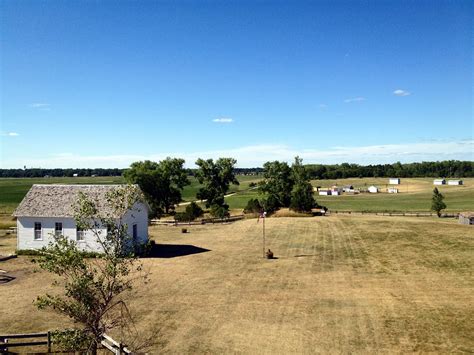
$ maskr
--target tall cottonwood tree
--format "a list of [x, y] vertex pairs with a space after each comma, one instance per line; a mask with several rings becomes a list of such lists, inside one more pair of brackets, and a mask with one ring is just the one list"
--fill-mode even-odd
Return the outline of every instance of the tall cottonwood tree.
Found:
[[[127, 227], [120, 218], [129, 209], [133, 210], [136, 202], [143, 200], [139, 190], [134, 186], [128, 185], [117, 189], [107, 194], [105, 203], [108, 208], [106, 213], [99, 211], [98, 202], [91, 199], [84, 194], [80, 194], [74, 208], [77, 227], [93, 233], [102, 249], [103, 255], [99, 258], [86, 259], [83, 252], [78, 249], [76, 242], [62, 236], [54, 236], [54, 241], [42, 249], [36, 261], [41, 268], [58, 276], [60, 280], [55, 283], [63, 289], [62, 294], [48, 294], [37, 297], [36, 304], [39, 309], [51, 309], [70, 318], [83, 327], [79, 330], [88, 340], [89, 352], [96, 353], [103, 334], [112, 329], [123, 325], [128, 319], [124, 318], [123, 311], [126, 306], [122, 296], [127, 291], [132, 288], [132, 273], [141, 270], [141, 266], [133, 256], [133, 248], [131, 248], [131, 238], [127, 232]], [[102, 232], [107, 225], [108, 233]]]
[[310, 212], [312, 208], [316, 205], [313, 195], [313, 190], [308, 173], [305, 167], [302, 163], [302, 159], [297, 156], [292, 166], [292, 174], [293, 186], [291, 192], [290, 210], [291, 209], [298, 212]]
[[129, 169], [124, 172], [124, 176], [127, 182], [139, 185], [152, 209], [152, 217], [160, 216], [169, 213], [175, 209], [175, 205], [182, 201], [182, 191], [185, 186], [190, 184], [187, 172], [184, 167], [184, 159], [169, 157], [159, 162], [148, 161], [141, 161], [132, 163]]
[[286, 162], [273, 161], [264, 163], [263, 179], [259, 184], [259, 191], [263, 194], [264, 198], [263, 204], [268, 212], [270, 212], [281, 207], [289, 207], [291, 200], [291, 194], [294, 182], [293, 177], [292, 170]]
[[229, 206], [225, 203], [224, 197], [229, 190], [231, 184], [239, 185], [239, 182], [236, 177], [234, 167], [237, 162], [234, 158], [218, 158], [215, 162], [211, 159], [204, 160], [199, 158], [196, 162], [198, 168], [196, 172], [196, 177], [203, 186], [198, 191], [196, 197], [201, 200], [206, 200], [206, 207], [211, 209], [211, 213], [216, 216], [222, 218], [228, 213]]

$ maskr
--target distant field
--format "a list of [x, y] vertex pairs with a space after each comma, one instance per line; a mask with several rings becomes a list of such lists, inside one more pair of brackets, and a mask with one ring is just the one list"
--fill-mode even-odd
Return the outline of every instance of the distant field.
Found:
[[64, 178], [0, 178], [0, 214], [5, 213], [12, 213], [13, 211], [26, 194], [33, 184], [54, 184], [58, 183], [65, 184], [119, 184], [124, 183], [124, 179], [121, 177], [76, 177], [74, 178], [66, 177]]
[[[434, 187], [432, 178], [401, 179], [401, 185], [395, 186], [399, 188], [400, 193], [396, 194], [390, 194], [386, 193], [386, 188], [393, 185], [388, 185], [388, 178], [364, 178], [362, 179], [318, 180], [312, 181], [313, 186], [330, 187], [333, 185], [337, 185], [341, 187], [347, 185], [352, 185], [356, 188], [364, 189], [371, 185], [375, 185], [381, 189], [383, 193], [373, 194], [366, 193], [357, 195], [325, 196], [314, 195], [320, 205], [324, 205], [333, 210], [370, 211], [429, 211], [431, 206], [431, 198]], [[445, 202], [447, 206], [446, 212], [456, 212], [470, 210], [474, 210], [474, 178], [465, 178], [463, 186], [436, 186], [445, 197]]]
[[[402, 184], [397, 187], [401, 190], [399, 194], [390, 194], [386, 193], [333, 196], [320, 196], [315, 193], [317, 202], [333, 210], [362, 211], [429, 211], [431, 204], [431, 198], [433, 187], [431, 178], [417, 178], [415, 179], [402, 179]], [[3, 223], [12, 224], [10, 215], [32, 185], [38, 183], [46, 184], [51, 183], [100, 184], [119, 184], [125, 182], [122, 177], [80, 177], [76, 178], [0, 178], [0, 228]], [[448, 207], [446, 211], [451, 212], [474, 210], [474, 178], [465, 178], [463, 186], [438, 186], [439, 190], [446, 196], [445, 201]], [[245, 207], [249, 199], [258, 197], [257, 190], [249, 190], [249, 183], [258, 182], [261, 178], [257, 176], [247, 176], [239, 175], [240, 186], [231, 185], [230, 192], [239, 192], [225, 199], [232, 210], [239, 212]], [[373, 184], [385, 191], [387, 186], [388, 178], [356, 178], [354, 179], [324, 180], [312, 180], [312, 186], [329, 187], [333, 185], [343, 186], [350, 184], [363, 189]], [[196, 178], [190, 178], [191, 184], [183, 189], [183, 201], [193, 201], [200, 186]]]
[[[262, 258], [261, 224], [252, 219], [224, 225], [189, 226], [187, 234], [182, 234], [179, 227], [155, 226], [150, 228], [150, 234], [164, 251], [168, 250], [167, 257], [143, 259], [144, 269], [150, 272], [148, 284], [137, 284], [128, 301], [139, 334], [154, 337], [155, 341], [148, 353], [191, 354], [270, 354], [351, 353], [358, 354], [427, 353], [471, 353], [474, 348], [474, 277], [474, 227], [458, 224], [455, 219], [361, 216], [332, 216], [307, 218], [269, 218], [266, 222], [267, 245], [278, 259], [266, 260]], [[0, 302], [0, 329], [5, 333], [37, 332], [72, 326], [67, 319], [49, 311], [38, 311], [32, 303], [38, 295], [55, 292], [50, 274], [38, 270], [27, 256], [1, 262], [1, 267], [17, 279], [0, 286], [1, 299], [13, 301]], [[0, 255], [14, 250], [14, 235], [0, 236]], [[119, 332], [111, 334], [120, 340]]]
[[[33, 184], [54, 184], [58, 183], [65, 184], [121, 184], [126, 182], [122, 177], [77, 177], [75, 178], [67, 177], [65, 178], [0, 178], [0, 223], [4, 220], [8, 218], [26, 194]], [[196, 179], [192, 177], [190, 179], [191, 184], [185, 187], [183, 191], [183, 201], [193, 201], [200, 186]], [[231, 185], [230, 192], [234, 192], [248, 189], [251, 182], [257, 182], [260, 178], [253, 176], [238, 175], [238, 179], [241, 184], [237, 186]]]
[[[359, 211], [381, 212], [384, 211], [429, 211], [431, 206], [431, 200], [433, 188], [433, 179], [429, 178], [401, 179], [401, 185], [398, 185], [400, 192], [399, 194], [389, 194], [385, 192], [389, 182], [387, 178], [358, 178], [354, 179], [322, 180], [314, 180], [311, 182], [313, 186], [329, 187], [336, 185], [342, 187], [346, 185], [352, 185], [356, 188], [365, 189], [371, 185], [379, 186], [383, 193], [373, 194], [366, 193], [357, 195], [325, 196], [319, 196], [316, 191], [314, 197], [319, 204], [326, 206], [332, 210]], [[461, 186], [437, 186], [438, 188], [445, 197], [445, 202], [447, 206], [446, 212], [457, 212], [461, 211], [474, 210], [474, 178], [463, 179], [465, 185]], [[258, 191], [254, 190], [231, 196], [226, 199], [232, 209], [241, 209], [245, 207], [248, 199], [258, 197]]]

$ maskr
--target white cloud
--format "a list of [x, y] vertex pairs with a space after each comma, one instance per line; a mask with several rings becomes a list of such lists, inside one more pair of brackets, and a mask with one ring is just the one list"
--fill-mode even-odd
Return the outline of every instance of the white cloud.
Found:
[[409, 96], [411, 93], [407, 91], [400, 89], [396, 89], [398, 90], [393, 91], [393, 94], [397, 96]]
[[14, 137], [19, 136], [19, 134], [15, 132], [9, 132], [5, 133], [1, 133], [1, 136], [5, 136]]
[[233, 119], [231, 118], [222, 117], [220, 118], [213, 119], [213, 122], [218, 123], [232, 123], [233, 121]]
[[47, 103], [33, 103], [29, 105], [32, 108], [42, 111], [50, 111], [51, 109], [51, 104]]
[[372, 145], [368, 146], [345, 146], [331, 147], [324, 149], [297, 149], [286, 145], [270, 144], [253, 145], [220, 150], [193, 152], [167, 152], [145, 155], [120, 155], [90, 156], [67, 153], [57, 154], [44, 159], [21, 159], [17, 157], [11, 160], [5, 160], [0, 164], [5, 168], [17, 168], [24, 165], [47, 168], [77, 168], [81, 167], [96, 168], [128, 167], [132, 162], [140, 160], [152, 160], [156, 161], [164, 159], [169, 156], [182, 158], [186, 160], [188, 167], [194, 167], [194, 162], [199, 158], [208, 158], [231, 157], [236, 158], [238, 167], [253, 167], [262, 166], [265, 161], [277, 160], [291, 162], [297, 155], [304, 159], [304, 163], [317, 163], [332, 164], [346, 162], [363, 164], [403, 162], [448, 160], [473, 160], [474, 139], [457, 141], [433, 141], [417, 143]]
[[322, 103], [318, 106], [322, 109], [324, 109], [328, 108], [328, 105], [323, 103]]
[[349, 98], [344, 100], [345, 103], [359, 102], [366, 101], [366, 98], [364, 97], [357, 97], [353, 98]]

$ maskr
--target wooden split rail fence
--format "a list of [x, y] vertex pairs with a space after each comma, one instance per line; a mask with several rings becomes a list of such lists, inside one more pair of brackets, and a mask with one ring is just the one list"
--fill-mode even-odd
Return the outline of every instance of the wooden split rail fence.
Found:
[[[41, 346], [47, 345], [47, 353], [50, 353], [52, 346], [51, 333], [50, 331], [42, 333], [16, 334], [6, 335], [0, 335], [0, 353], [7, 353], [11, 348]], [[133, 353], [123, 344], [115, 340], [106, 334], [103, 334], [101, 344], [103, 346], [114, 354], [118, 355], [129, 354]]]
[[184, 222], [178, 222], [174, 220], [162, 220], [154, 219], [150, 221], [151, 226], [152, 225], [160, 225], [175, 226], [198, 225], [210, 224], [221, 223], [231, 222], [244, 219], [246, 215], [240, 215], [230, 216], [228, 217], [223, 219], [217, 218], [211, 218], [203, 219], [198, 221]]
[[[375, 212], [353, 211], [346, 211], [332, 210], [328, 210], [327, 214], [338, 214], [361, 215], [368, 215], [391, 216], [397, 216], [420, 217], [430, 217], [437, 216], [437, 213], [427, 212]], [[458, 218], [460, 213], [441, 213], [441, 217], [448, 218]]]
[[[48, 353], [51, 352], [51, 335], [50, 331], [45, 333], [38, 333], [22, 334], [4, 335], [0, 335], [0, 353], [6, 352], [11, 348], [18, 347], [22, 347], [39, 346], [46, 345], [48, 349]], [[29, 340], [23, 340], [27, 338]]]
[[103, 339], [101, 342], [102, 345], [113, 353], [117, 355], [128, 354], [132, 354], [132, 352], [123, 344], [116, 341], [112, 338], [106, 334], [103, 334]]

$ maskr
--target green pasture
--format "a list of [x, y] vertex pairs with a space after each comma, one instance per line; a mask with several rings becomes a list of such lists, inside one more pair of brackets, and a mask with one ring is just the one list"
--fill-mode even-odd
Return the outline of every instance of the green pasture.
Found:
[[[314, 187], [319, 186], [324, 187], [352, 185], [356, 188], [365, 189], [372, 184], [378, 186], [382, 192], [377, 194], [371, 194], [365, 193], [357, 195], [327, 196], [319, 196], [315, 191], [315, 198], [319, 204], [326, 206], [332, 210], [363, 211], [379, 212], [384, 211], [430, 211], [432, 191], [434, 187], [432, 178], [401, 179], [401, 185], [398, 186], [400, 193], [396, 194], [389, 194], [385, 192], [388, 185], [388, 178], [354, 178], [352, 179], [326, 180], [315, 180], [311, 182]], [[33, 184], [51, 184], [55, 183], [72, 184], [120, 184], [125, 182], [122, 177], [68, 177], [64, 178], [0, 178], [0, 214], [6, 217], [11, 214]], [[474, 210], [474, 178], [465, 178], [463, 186], [438, 186], [439, 190], [444, 194], [448, 212]], [[240, 186], [231, 185], [230, 192], [235, 194], [226, 198], [227, 202], [233, 210], [244, 209], [249, 199], [258, 197], [258, 190], [250, 190], [250, 183], [259, 181], [261, 177], [238, 175]], [[190, 180], [191, 184], [185, 187], [183, 191], [183, 201], [193, 201], [201, 184], [192, 176]]]
[[[0, 214], [7, 215], [11, 214], [26, 194], [33, 184], [122, 184], [126, 182], [123, 177], [65, 177], [61, 178], [0, 178]], [[250, 182], [256, 182], [260, 179], [255, 176], [238, 175], [238, 179], [241, 185], [231, 185], [230, 193], [249, 189]], [[193, 201], [200, 186], [199, 182], [194, 177], [190, 177], [191, 184], [185, 187], [183, 191], [183, 201]]]

